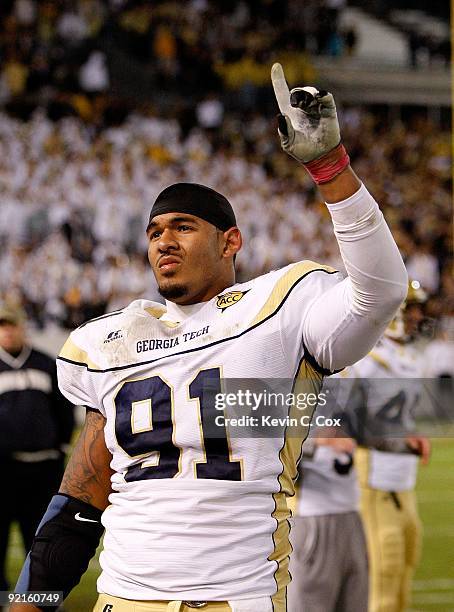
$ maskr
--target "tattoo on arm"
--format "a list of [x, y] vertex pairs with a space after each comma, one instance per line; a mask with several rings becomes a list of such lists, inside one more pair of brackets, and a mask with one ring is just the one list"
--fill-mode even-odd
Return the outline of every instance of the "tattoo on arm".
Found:
[[109, 505], [108, 496], [111, 491], [111, 483], [110, 478], [113, 472], [110, 467], [111, 455], [106, 446], [104, 434], [104, 428], [106, 420], [102, 415], [92, 410], [87, 410], [85, 423], [66, 468], [60, 488], [60, 493], [65, 493], [103, 510]]

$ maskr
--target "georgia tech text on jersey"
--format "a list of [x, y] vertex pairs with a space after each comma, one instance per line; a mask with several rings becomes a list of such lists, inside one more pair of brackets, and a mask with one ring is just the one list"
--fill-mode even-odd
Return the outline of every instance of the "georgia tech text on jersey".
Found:
[[139, 340], [136, 344], [137, 353], [141, 353], [146, 351], [162, 349], [172, 348], [182, 343], [192, 340], [208, 333], [209, 329], [209, 325], [208, 325], [199, 330], [187, 332], [173, 338], [155, 339], [149, 339]]

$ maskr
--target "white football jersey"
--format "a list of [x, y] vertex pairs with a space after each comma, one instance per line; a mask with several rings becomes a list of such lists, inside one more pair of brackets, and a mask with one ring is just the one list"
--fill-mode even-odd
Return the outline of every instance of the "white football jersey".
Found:
[[304, 381], [305, 388], [317, 394], [323, 374], [305, 350], [302, 340], [303, 321], [312, 300], [343, 279], [334, 270], [309, 262], [301, 262], [228, 289], [208, 302], [180, 307], [170, 302], [165, 306], [144, 300], [135, 301], [123, 310], [95, 319], [72, 332], [58, 359], [59, 381], [62, 392], [74, 403], [97, 409], [106, 417], [105, 440], [112, 457], [112, 493], [102, 521], [106, 529], [98, 590], [115, 596], [140, 600], [234, 600], [273, 595], [288, 583], [289, 530], [286, 497], [293, 494], [303, 435], [271, 437], [236, 437], [227, 424], [215, 441], [204, 434], [218, 412], [202, 391], [206, 380], [216, 387], [224, 378], [287, 379], [290, 392], [297, 381]]
[[359, 489], [355, 467], [351, 466], [352, 458], [345, 453], [340, 453], [327, 446], [316, 446], [312, 458], [304, 455], [299, 467], [300, 475], [296, 489], [296, 494], [289, 504], [295, 516], [317, 516], [350, 512], [359, 510]]
[[355, 406], [354, 409], [364, 410], [358, 424], [359, 442], [367, 445], [367, 440], [362, 440], [364, 429], [370, 433], [375, 431], [383, 431], [389, 442], [402, 447], [399, 452], [388, 452], [369, 448], [366, 454], [362, 452], [357, 453], [358, 474], [362, 485], [385, 491], [400, 491], [413, 489], [416, 483], [418, 458], [405, 448], [404, 436], [415, 430], [414, 412], [423, 391], [421, 381], [424, 371], [424, 358], [419, 346], [414, 343], [400, 343], [384, 336], [368, 355], [341, 374], [339, 378], [356, 377], [361, 388], [360, 399], [362, 406]]
[[426, 375], [428, 377], [435, 377], [447, 376], [454, 377], [454, 344], [452, 340], [444, 339], [435, 339], [428, 344], [425, 350], [424, 355]]

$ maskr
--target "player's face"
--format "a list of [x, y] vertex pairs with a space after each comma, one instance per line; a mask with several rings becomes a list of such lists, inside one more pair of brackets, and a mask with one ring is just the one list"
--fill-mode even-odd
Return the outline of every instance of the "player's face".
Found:
[[180, 213], [166, 213], [155, 217], [147, 232], [149, 240], [148, 257], [161, 294], [165, 298], [182, 305], [195, 303], [209, 300], [234, 282], [233, 256], [241, 246], [241, 236], [237, 228], [233, 228], [223, 233], [213, 225], [196, 216]]
[[24, 328], [20, 325], [16, 325], [6, 321], [0, 320], [0, 347], [10, 353], [20, 352], [24, 343]]

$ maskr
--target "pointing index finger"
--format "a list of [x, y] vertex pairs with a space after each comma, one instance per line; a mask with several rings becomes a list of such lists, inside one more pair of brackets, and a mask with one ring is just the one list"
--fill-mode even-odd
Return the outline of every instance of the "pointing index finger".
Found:
[[274, 63], [271, 70], [271, 77], [275, 95], [278, 103], [279, 108], [282, 114], [288, 114], [290, 106], [290, 94], [288, 86], [285, 77], [283, 69], [280, 63]]

